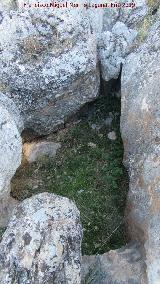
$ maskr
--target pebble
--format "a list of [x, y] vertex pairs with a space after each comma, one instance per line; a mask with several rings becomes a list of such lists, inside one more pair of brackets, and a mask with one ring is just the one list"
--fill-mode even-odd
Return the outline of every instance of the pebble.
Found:
[[112, 117], [107, 117], [104, 121], [105, 125], [107, 126], [111, 126], [113, 119]]
[[96, 148], [97, 145], [94, 143], [90, 142], [89, 141], [88, 146], [92, 148]]
[[115, 131], [111, 131], [113, 132], [109, 132], [107, 136], [109, 137], [107, 138], [114, 141], [115, 140], [116, 140], [117, 137]]

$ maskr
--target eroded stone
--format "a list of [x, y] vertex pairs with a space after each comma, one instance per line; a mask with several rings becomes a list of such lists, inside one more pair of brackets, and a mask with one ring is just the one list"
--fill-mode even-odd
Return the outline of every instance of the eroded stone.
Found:
[[80, 284], [81, 252], [80, 245], [81, 247], [82, 229], [80, 223], [80, 217], [79, 212], [74, 203], [66, 198], [47, 193], [43, 193], [26, 200], [21, 203], [15, 210], [9, 223], [8, 227], [3, 236], [0, 246], [0, 283], [10, 284], [14, 282], [23, 284], [53, 283], [57, 284], [62, 283]]

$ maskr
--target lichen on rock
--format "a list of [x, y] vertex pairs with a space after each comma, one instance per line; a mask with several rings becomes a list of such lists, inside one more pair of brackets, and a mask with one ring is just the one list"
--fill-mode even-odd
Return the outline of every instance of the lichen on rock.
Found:
[[[25, 128], [34, 129], [37, 135], [43, 135], [51, 132], [64, 124], [68, 117], [74, 114], [81, 106], [97, 97], [99, 93], [99, 71], [97, 67], [96, 42], [96, 37], [91, 32], [90, 22], [85, 9], [70, 9], [24, 8], [20, 0], [16, 11], [12, 11], [3, 17], [0, 27], [0, 46], [1, 50], [0, 57], [0, 79], [1, 85], [6, 86], [8, 91], [7, 95], [12, 98], [19, 108], [24, 121]], [[27, 3], [34, 3], [34, 1], [24, 1]], [[47, 0], [46, 3], [51, 3]], [[82, 4], [83, 0], [79, 2]]]
[[17, 169], [21, 165], [22, 142], [19, 130], [22, 128], [22, 122], [19, 115], [15, 105], [12, 100], [0, 93], [0, 155], [1, 159], [0, 166], [0, 204], [1, 202], [0, 211], [0, 227], [6, 226], [10, 215], [12, 210], [16, 203], [10, 196], [10, 182]]
[[160, 151], [159, 145], [160, 137], [160, 121], [159, 117], [160, 101], [160, 95], [159, 91], [160, 87], [160, 71], [159, 67], [160, 63], [160, 39], [159, 34], [160, 22], [158, 17], [156, 23], [153, 25], [147, 38], [143, 45], [135, 52], [128, 56], [122, 72], [122, 105], [121, 128], [122, 136], [124, 144], [124, 160], [125, 164], [128, 168], [130, 175], [130, 189], [127, 202], [126, 217], [127, 229], [131, 239], [136, 239], [140, 241], [142, 245], [146, 259], [148, 283], [153, 284], [160, 282], [159, 267], [159, 241], [158, 237], [159, 233], [159, 220], [160, 198], [159, 194], [160, 182], [159, 178], [160, 168], [160, 159], [159, 161]]
[[66, 198], [47, 193], [43, 193], [33, 197], [24, 201], [15, 209], [7, 229], [4, 234], [0, 246], [0, 283], [10, 284], [14, 282], [15, 283], [27, 284], [53, 283], [57, 284], [62, 283], [68, 283], [80, 284], [81, 251], [80, 247], [81, 245], [82, 231], [79, 212], [74, 203]]

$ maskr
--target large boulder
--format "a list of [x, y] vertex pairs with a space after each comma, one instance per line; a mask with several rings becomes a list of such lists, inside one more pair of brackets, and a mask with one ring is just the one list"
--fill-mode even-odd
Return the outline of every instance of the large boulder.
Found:
[[159, 35], [160, 27], [160, 21], [157, 15], [157, 22], [151, 27], [150, 32], [145, 42], [136, 52], [131, 54], [127, 59], [122, 71], [122, 106], [121, 127], [125, 153], [124, 154], [124, 162], [129, 171], [130, 181], [130, 187], [127, 204], [126, 215], [126, 221], [128, 233], [130, 238], [139, 240], [142, 244], [144, 253], [146, 258], [147, 275], [149, 284], [156, 284], [160, 283], [160, 244], [159, 240], [160, 230], [160, 154], [160, 70], [160, 39]]
[[1, 158], [0, 165], [0, 227], [6, 225], [8, 221], [9, 217], [16, 202], [10, 197], [10, 183], [11, 179], [15, 173], [15, 172], [21, 163], [22, 143], [19, 130], [22, 129], [22, 125], [20, 117], [14, 104], [9, 98], [0, 93], [0, 160]]
[[[0, 89], [13, 99], [22, 114], [25, 129], [35, 130], [35, 134], [47, 134], [64, 124], [68, 117], [74, 114], [81, 106], [97, 97], [99, 93], [99, 72], [97, 67], [96, 44], [96, 37], [91, 31], [91, 27], [89, 19], [87, 15], [87, 10], [83, 8], [36, 8], [32, 6], [35, 1], [25, 1], [25, 6], [23, 1], [17, 1], [17, 9], [9, 11], [2, 19], [0, 25]], [[39, 5], [45, 1], [39, 0]], [[50, 0], [44, 2], [50, 4]], [[78, 3], [83, 4], [83, 0]]]
[[80, 245], [81, 247], [82, 229], [80, 223], [80, 217], [78, 209], [71, 201], [66, 198], [60, 197], [53, 194], [43, 193], [26, 200], [21, 203], [15, 210], [9, 224], [7, 229], [4, 234], [0, 246], [0, 283], [11, 284], [11, 283], [32, 284], [40, 284], [44, 283], [49, 284], [53, 283], [57, 284], [61, 283], [72, 284], [80, 284], [81, 252]]

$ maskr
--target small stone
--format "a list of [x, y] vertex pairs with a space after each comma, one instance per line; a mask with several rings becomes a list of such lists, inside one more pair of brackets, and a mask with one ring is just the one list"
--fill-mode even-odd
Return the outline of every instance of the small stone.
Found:
[[96, 148], [97, 145], [94, 143], [90, 142], [89, 141], [88, 146], [92, 148]]
[[33, 190], [34, 190], [38, 189], [38, 185], [34, 185], [36, 186], [33, 186]]
[[112, 117], [107, 117], [104, 121], [105, 125], [107, 126], [111, 126], [113, 119]]
[[91, 128], [94, 130], [99, 131], [101, 128], [99, 125], [93, 124], [92, 123]]
[[56, 155], [57, 151], [61, 146], [61, 144], [60, 143], [48, 142], [45, 141], [41, 142], [37, 142], [39, 143], [34, 142], [30, 143], [25, 143], [23, 146], [23, 153], [26, 160], [30, 163], [37, 161], [39, 158], [44, 156], [53, 157]]
[[112, 132], [109, 132], [107, 136], [109, 137], [107, 138], [114, 141], [115, 139], [116, 141], [117, 136], [116, 138], [116, 134], [113, 130]]
[[78, 194], [80, 194], [84, 192], [84, 189], [82, 189], [78, 191]]

